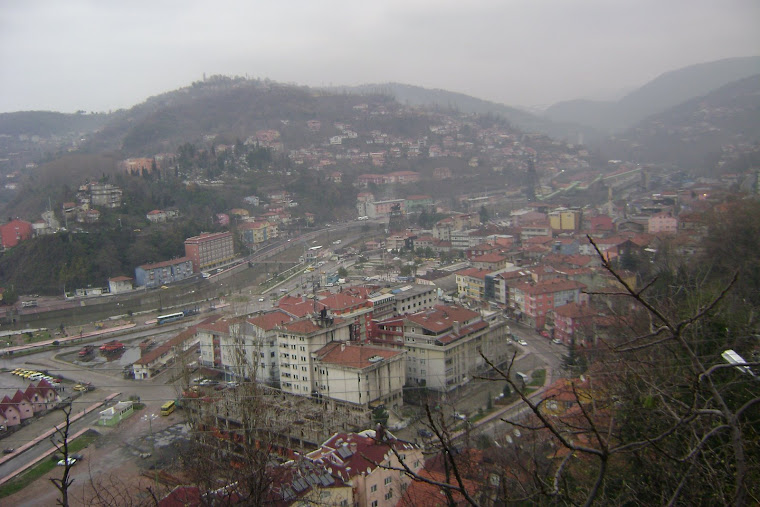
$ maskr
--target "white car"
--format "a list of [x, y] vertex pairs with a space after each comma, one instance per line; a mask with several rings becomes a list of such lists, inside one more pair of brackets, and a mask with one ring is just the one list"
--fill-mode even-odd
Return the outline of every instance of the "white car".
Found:
[[521, 339], [520, 339], [516, 342], [520, 345], [523, 346], [527, 346], [528, 344], [525, 340]]
[[70, 457], [66, 460], [60, 460], [57, 462], [57, 466], [66, 466], [67, 461], [69, 466], [72, 466], [76, 464], [77, 460], [77, 459]]
[[265, 298], [263, 297], [261, 297], [259, 298], [258, 299], [259, 302], [264, 302], [265, 300]]
[[467, 419], [467, 416], [463, 414], [456, 412], [453, 415], [454, 419], [465, 420]]

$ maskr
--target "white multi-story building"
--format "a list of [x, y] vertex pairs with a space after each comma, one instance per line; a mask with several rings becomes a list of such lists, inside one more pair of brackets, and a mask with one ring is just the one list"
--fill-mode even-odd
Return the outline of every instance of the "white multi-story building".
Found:
[[389, 345], [402, 346], [406, 352], [407, 383], [425, 386], [436, 391], [448, 391], [466, 383], [475, 374], [488, 368], [481, 353], [495, 364], [499, 364], [507, 360], [509, 352], [506, 322], [500, 318], [484, 320], [480, 313], [454, 305], [438, 305], [433, 308], [399, 318], [388, 319], [377, 324], [378, 341]]
[[251, 343], [247, 348], [249, 355], [248, 360], [250, 367], [248, 373], [248, 378], [255, 377], [256, 381], [265, 383], [274, 387], [280, 387], [279, 352], [277, 338], [278, 327], [285, 323], [295, 320], [288, 314], [280, 310], [276, 310], [247, 319], [244, 334], [246, 342]]
[[314, 375], [314, 359], [312, 354], [330, 342], [344, 342], [349, 340], [350, 334], [350, 323], [343, 320], [334, 319], [323, 316], [319, 318], [306, 318], [282, 324], [277, 331], [277, 340], [280, 376], [280, 387], [282, 391], [303, 396], [308, 396], [317, 391], [317, 385]]
[[312, 354], [315, 370], [314, 375], [318, 393], [323, 397], [364, 407], [382, 405], [397, 410], [403, 405], [403, 396], [402, 389], [406, 380], [404, 359], [405, 351], [362, 344], [339, 342], [331, 342]]

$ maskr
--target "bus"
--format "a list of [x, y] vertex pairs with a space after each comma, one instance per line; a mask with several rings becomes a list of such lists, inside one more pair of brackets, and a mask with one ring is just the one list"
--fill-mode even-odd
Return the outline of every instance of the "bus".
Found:
[[179, 312], [158, 316], [156, 320], [158, 326], [159, 325], [179, 320], [185, 317], [185, 312]]
[[176, 408], [176, 404], [174, 400], [164, 403], [161, 407], [160, 415], [163, 416], [167, 416], [174, 412], [175, 408]]

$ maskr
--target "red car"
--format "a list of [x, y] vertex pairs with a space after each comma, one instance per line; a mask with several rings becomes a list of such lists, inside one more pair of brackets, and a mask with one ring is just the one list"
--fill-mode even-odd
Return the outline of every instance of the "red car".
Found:
[[548, 339], [549, 338], [551, 337], [549, 333], [545, 330], [540, 332], [540, 335]]

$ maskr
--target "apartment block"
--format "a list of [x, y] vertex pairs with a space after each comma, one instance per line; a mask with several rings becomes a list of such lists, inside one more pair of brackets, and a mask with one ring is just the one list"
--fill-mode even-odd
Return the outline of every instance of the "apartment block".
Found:
[[220, 233], [203, 233], [198, 236], [189, 238], [185, 240], [185, 254], [192, 262], [194, 272], [198, 272], [224, 264], [234, 259], [234, 245], [232, 233], [228, 231]]

